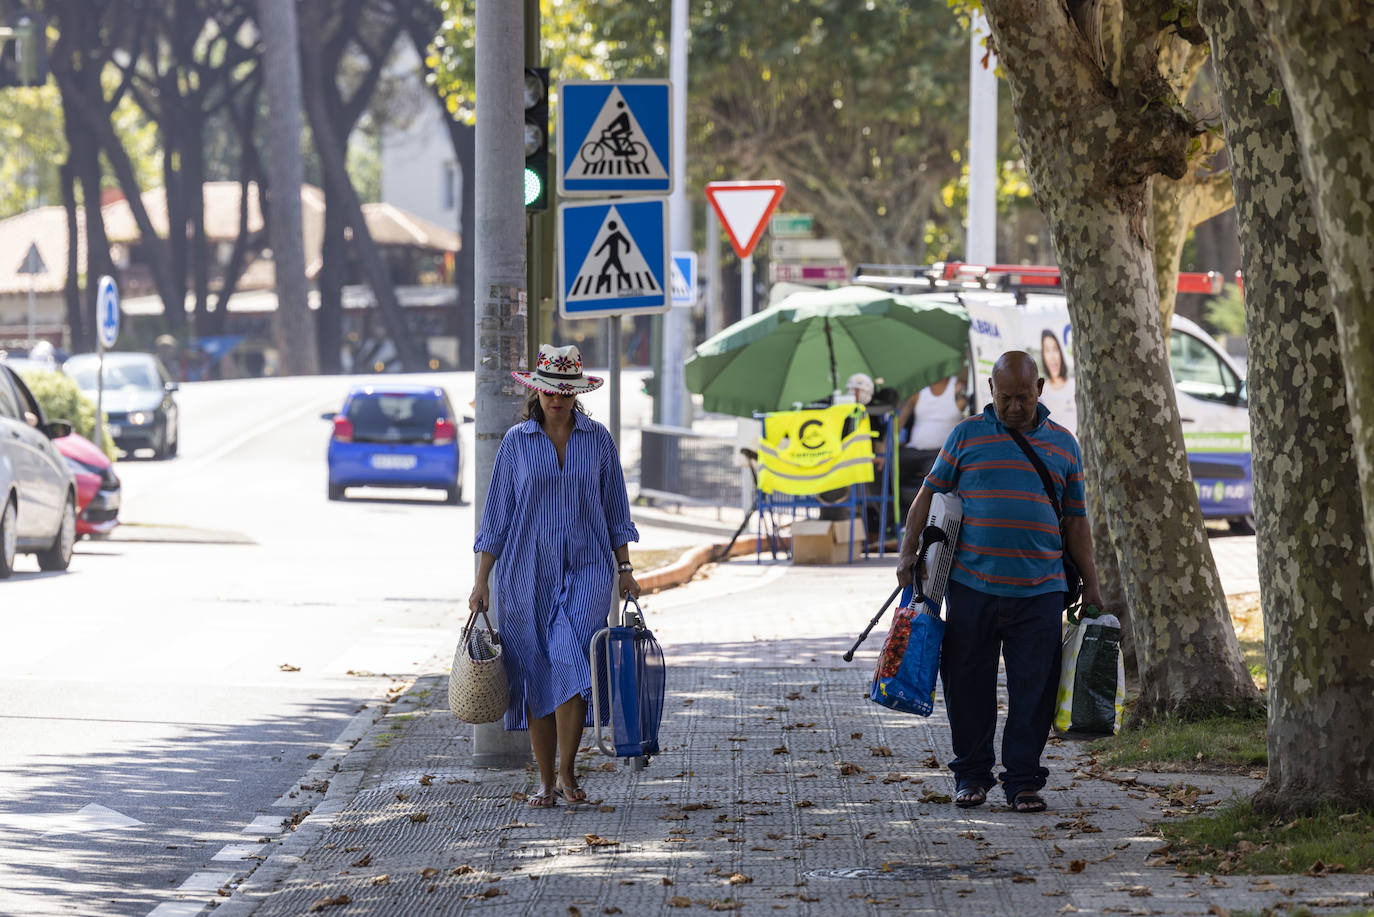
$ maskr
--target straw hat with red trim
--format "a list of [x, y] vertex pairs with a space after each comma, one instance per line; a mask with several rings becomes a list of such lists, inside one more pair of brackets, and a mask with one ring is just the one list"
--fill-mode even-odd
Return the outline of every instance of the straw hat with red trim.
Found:
[[529, 388], [548, 394], [576, 395], [592, 391], [600, 387], [604, 380], [598, 377], [585, 375], [582, 368], [582, 360], [578, 348], [574, 345], [559, 348], [545, 344], [540, 347], [534, 372], [511, 371], [511, 375], [519, 383]]

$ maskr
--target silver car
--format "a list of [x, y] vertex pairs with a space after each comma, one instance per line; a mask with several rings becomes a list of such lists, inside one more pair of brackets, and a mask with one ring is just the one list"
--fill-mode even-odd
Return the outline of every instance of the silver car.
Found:
[[73, 473], [51, 440], [72, 433], [71, 423], [61, 420], [48, 422], [36, 400], [16, 373], [0, 362], [0, 502], [0, 578], [11, 576], [16, 553], [34, 553], [42, 570], [67, 570], [76, 540], [77, 491]]

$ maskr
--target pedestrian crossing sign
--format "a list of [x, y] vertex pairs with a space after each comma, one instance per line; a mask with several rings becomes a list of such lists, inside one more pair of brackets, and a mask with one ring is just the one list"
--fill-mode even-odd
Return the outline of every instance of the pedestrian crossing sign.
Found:
[[666, 195], [672, 192], [670, 86], [668, 80], [620, 80], [616, 81], [561, 81], [558, 85], [557, 149], [557, 188], [561, 196], [624, 194]]
[[694, 305], [697, 298], [697, 254], [693, 252], [680, 252], [676, 251], [672, 253], [671, 274], [671, 297], [673, 305]]
[[667, 243], [667, 198], [633, 198], [561, 203], [558, 210], [559, 313], [566, 318], [589, 318], [630, 314], [651, 314], [665, 312], [670, 307], [671, 273]]

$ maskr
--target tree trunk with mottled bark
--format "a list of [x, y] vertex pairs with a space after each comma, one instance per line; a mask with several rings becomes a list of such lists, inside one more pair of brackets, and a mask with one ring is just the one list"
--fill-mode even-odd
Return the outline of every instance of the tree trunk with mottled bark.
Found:
[[1268, 34], [1292, 113], [1330, 285], [1343, 360], [1365, 520], [1366, 546], [1374, 565], [1374, 243], [1374, 131], [1371, 127], [1370, 87], [1374, 85], [1374, 8], [1369, 0], [1354, 0], [1336, 5], [1313, 0], [1249, 0], [1257, 27]]
[[1127, 10], [1123, 19], [1121, 79], [1115, 83], [1092, 55], [1100, 38], [1082, 33], [1062, 4], [1045, 0], [989, 0], [984, 4], [998, 55], [1011, 87], [1018, 132], [1033, 190], [1049, 224], [1059, 257], [1074, 331], [1080, 425], [1097, 425], [1100, 491], [1133, 617], [1142, 685], [1134, 716], [1137, 722], [1165, 715], [1195, 716], [1258, 708], [1259, 695], [1243, 662], [1206, 537], [1186, 457], [1159, 315], [1152, 246], [1147, 237], [1150, 176], [1161, 173], [1177, 179], [1184, 174], [1193, 130], [1159, 71], [1160, 22], [1146, 10]]
[[305, 168], [300, 150], [302, 89], [297, 25], [294, 6], [273, 0], [259, 0], [258, 8], [264, 43], [264, 86], [268, 98], [269, 150], [267, 167], [272, 175], [272, 190], [268, 202], [270, 210], [269, 235], [272, 244], [278, 302], [274, 317], [274, 338], [281, 357], [283, 372], [290, 374], [315, 374], [319, 369], [312, 315], [309, 311], [300, 198]]
[[1303, 177], [1298, 139], [1288, 99], [1268, 100], [1280, 83], [1266, 40], [1235, 2], [1210, 2], [1199, 9], [1212, 37], [1240, 225], [1250, 357], [1248, 371], [1254, 464], [1254, 498], [1266, 648], [1269, 770], [1255, 803], [1284, 812], [1310, 812], [1322, 804], [1374, 807], [1374, 668], [1374, 590], [1365, 544], [1365, 514], [1353, 495], [1359, 485], [1342, 362], [1315, 216]]

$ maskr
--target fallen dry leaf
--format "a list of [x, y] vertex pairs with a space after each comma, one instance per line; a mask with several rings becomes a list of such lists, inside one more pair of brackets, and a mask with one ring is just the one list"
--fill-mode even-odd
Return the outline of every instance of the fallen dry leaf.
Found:
[[1071, 873], [1081, 873], [1086, 867], [1086, 861], [1079, 859], [1070, 861], [1068, 865], [1068, 871]]
[[753, 878], [749, 876], [739, 873], [735, 873], [729, 876], [728, 881], [729, 885], [741, 885], [753, 883]]
[[414, 823], [421, 823], [426, 822], [429, 818], [429, 813], [415, 813], [409, 816], [410, 820]]
[[668, 901], [668, 906], [674, 908], [690, 908], [692, 903], [690, 898], [683, 896], [678, 896], [674, 895]]
[[894, 753], [890, 747], [883, 745], [870, 747], [870, 753], [872, 756], [885, 757], [893, 757]]
[[374, 886], [384, 886], [390, 883], [389, 874], [381, 874], [370, 880], [370, 884]]
[[399, 792], [394, 795], [396, 799], [401, 802], [405, 802], [409, 800], [411, 794]]
[[420, 875], [426, 879], [432, 878], [440, 874], [440, 870], [433, 867], [427, 867], [421, 870]]
[[342, 894], [318, 899], [309, 906], [308, 911], [312, 913], [317, 912], [329, 907], [348, 905], [353, 902], [351, 898], [348, 894]]
[[357, 868], [365, 868], [371, 865], [372, 859], [369, 853], [352, 863], [351, 866]]
[[1013, 882], [1021, 884], [1028, 883], [1035, 883], [1036, 879], [1032, 876], [1021, 874], [1013, 876]]
[[567, 912], [570, 917], [582, 917], [582, 913], [578, 907], [574, 906], [569, 906]]
[[474, 867], [465, 864], [457, 867], [451, 871], [451, 875], [458, 876], [469, 874], [476, 871]]
[[602, 913], [605, 915], [614, 915], [623, 913], [619, 907], [613, 906], [608, 906], [603, 909]]
[[587, 846], [595, 847], [612, 846], [619, 845], [618, 841], [606, 839], [595, 834], [586, 834], [584, 836]]
[[865, 773], [864, 769], [859, 766], [849, 762], [842, 762], [838, 765], [841, 776], [850, 776]]
[[283, 672], [297, 672], [301, 670], [300, 667], [287, 663], [279, 664], [279, 670]]
[[434, 779], [433, 775], [424, 774], [419, 780], [420, 785], [424, 786], [428, 786], [432, 784]]
[[795, 806], [797, 808], [805, 808], [814, 807], [815, 804], [812, 801], [804, 799], [796, 803]]
[[783, 755], [789, 753], [785, 744], [780, 746], [776, 747], [772, 750], [774, 755]]

